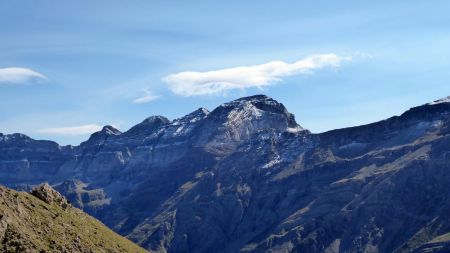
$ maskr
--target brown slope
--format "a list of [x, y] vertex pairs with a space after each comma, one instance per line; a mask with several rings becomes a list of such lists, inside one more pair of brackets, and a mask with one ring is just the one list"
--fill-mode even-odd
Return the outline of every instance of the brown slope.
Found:
[[119, 252], [147, 252], [127, 239], [122, 237], [106, 227], [99, 221], [67, 203], [65, 199], [50, 187], [44, 184], [39, 191], [34, 191], [33, 194], [39, 196], [39, 198], [29, 193], [16, 191], [0, 186], [0, 252]]

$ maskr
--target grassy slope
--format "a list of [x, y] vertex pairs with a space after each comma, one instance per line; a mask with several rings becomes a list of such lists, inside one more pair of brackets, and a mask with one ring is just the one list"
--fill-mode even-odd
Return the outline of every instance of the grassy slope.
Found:
[[0, 238], [2, 242], [0, 246], [0, 252], [131, 252], [136, 253], [143, 252], [147, 252], [127, 239], [113, 232], [96, 219], [84, 213], [80, 210], [76, 208], [70, 207], [65, 210], [57, 205], [50, 205], [44, 202], [28, 193], [15, 191], [0, 186]]

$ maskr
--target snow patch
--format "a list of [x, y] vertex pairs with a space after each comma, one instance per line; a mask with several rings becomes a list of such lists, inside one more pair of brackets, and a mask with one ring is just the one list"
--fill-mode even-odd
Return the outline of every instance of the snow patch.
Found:
[[295, 126], [297, 127], [288, 127], [286, 131], [290, 133], [297, 133], [305, 130], [301, 127], [299, 126]]
[[365, 148], [367, 145], [367, 143], [356, 142], [354, 141], [350, 143], [345, 145], [340, 146], [339, 149], [356, 149]]
[[282, 161], [280, 156], [278, 155], [276, 155], [272, 160], [265, 164], [262, 168], [265, 169], [271, 168], [276, 165], [280, 163], [282, 162], [280, 161]]
[[256, 107], [250, 103], [245, 103], [245, 105], [241, 108], [237, 108], [231, 111], [228, 115], [228, 119], [226, 123], [228, 125], [241, 125], [239, 124], [245, 121], [251, 121], [253, 117], [257, 119], [261, 118], [264, 112]]
[[429, 105], [433, 105], [445, 103], [450, 103], [450, 96], [447, 97], [443, 98], [442, 98], [429, 103], [427, 104]]

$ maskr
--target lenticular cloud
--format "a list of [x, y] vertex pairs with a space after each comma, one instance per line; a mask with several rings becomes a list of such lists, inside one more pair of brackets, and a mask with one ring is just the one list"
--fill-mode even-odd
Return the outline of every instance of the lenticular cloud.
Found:
[[42, 74], [30, 69], [26, 68], [13, 67], [10, 67], [6, 68], [0, 68], [0, 84], [21, 84], [29, 82], [36, 81], [46, 80], [47, 78]]
[[203, 72], [199, 72], [187, 71], [169, 75], [163, 78], [163, 81], [167, 83], [172, 92], [178, 95], [185, 96], [207, 95], [222, 94], [230, 90], [237, 89], [244, 89], [252, 87], [262, 87], [272, 85], [279, 81], [281, 81], [283, 77], [308, 73], [312, 71], [326, 67], [338, 67], [342, 61], [351, 59], [347, 57], [342, 57], [335, 54], [322, 54], [308, 57], [293, 63], [288, 63], [281, 61], [274, 61], [259, 65], [249, 66], [243, 66], [218, 70]]

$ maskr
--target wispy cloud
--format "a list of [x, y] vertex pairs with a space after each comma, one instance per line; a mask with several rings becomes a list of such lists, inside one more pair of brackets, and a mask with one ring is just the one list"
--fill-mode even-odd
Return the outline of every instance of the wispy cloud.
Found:
[[0, 84], [20, 84], [34, 81], [38, 81], [47, 80], [47, 77], [42, 74], [35, 71], [27, 68], [13, 67], [10, 67], [6, 68], [0, 68]]
[[37, 130], [37, 132], [42, 134], [61, 135], [73, 135], [71, 136], [82, 135], [91, 134], [95, 132], [102, 130], [102, 126], [97, 124], [86, 124], [88, 125], [72, 126], [65, 127], [47, 128]]
[[185, 96], [208, 95], [223, 94], [230, 90], [237, 89], [244, 89], [252, 87], [262, 87], [272, 85], [282, 80], [283, 77], [301, 74], [311, 73], [311, 71], [327, 67], [338, 67], [342, 61], [352, 59], [349, 57], [344, 57], [334, 54], [322, 54], [318, 55], [313, 55], [293, 63], [288, 63], [281, 61], [274, 61], [259, 65], [249, 66], [243, 66], [218, 70], [203, 72], [196, 72], [188, 71], [169, 75], [163, 78], [163, 82], [167, 83], [172, 92], [178, 95]]
[[133, 103], [147, 103], [155, 100], [159, 98], [159, 96], [153, 95], [151, 91], [147, 89], [143, 91], [144, 93], [143, 95], [133, 100]]

